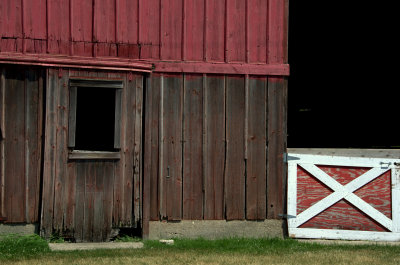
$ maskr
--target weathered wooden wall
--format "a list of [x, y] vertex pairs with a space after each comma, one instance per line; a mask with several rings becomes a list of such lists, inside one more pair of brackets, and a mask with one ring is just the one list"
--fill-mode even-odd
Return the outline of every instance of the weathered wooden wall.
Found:
[[[136, 227], [141, 221], [141, 152], [143, 76], [120, 73], [92, 72], [57, 69], [48, 69], [48, 76], [45, 129], [45, 142], [42, 207], [41, 231], [42, 235], [47, 236], [58, 232], [67, 237], [73, 237], [78, 241], [103, 241], [109, 238], [112, 227]], [[69, 98], [69, 79], [74, 77], [123, 80], [124, 86], [122, 90], [121, 141], [120, 160], [68, 160], [67, 136], [68, 128]], [[96, 95], [92, 95], [94, 101]]]
[[0, 17], [5, 19], [0, 19], [0, 51], [5, 52], [62, 54], [85, 56], [108, 56], [139, 59], [149, 59], [183, 61], [205, 61], [267, 63], [274, 61], [272, 50], [284, 47], [283, 28], [278, 26], [285, 23], [285, 0], [172, 0], [168, 1], [152, 0], [39, 0], [32, 1], [22, 0], [4, 0], [0, 6]]
[[0, 149], [0, 217], [6, 218], [6, 222], [13, 223], [35, 223], [39, 221], [39, 199], [41, 168], [42, 137], [43, 95], [43, 83], [44, 73], [42, 70], [33, 68], [22, 68], [9, 66], [5, 67], [0, 67], [1, 74], [0, 85], [0, 120], [1, 126]]
[[144, 192], [144, 212], [150, 220], [197, 220], [201, 219], [214, 220], [222, 219], [233, 220], [262, 220], [268, 218], [279, 218], [279, 214], [284, 213], [285, 179], [283, 156], [286, 146], [286, 116], [287, 98], [286, 81], [280, 79], [250, 76], [198, 75], [190, 74], [178, 75], [152, 75], [151, 88], [146, 90], [146, 105], [144, 176], [145, 185]]
[[[287, 61], [288, 0], [84, 0], [5, 0], [0, 6], [0, 63], [36, 64], [61, 68], [48, 68], [47, 77], [42, 211], [41, 228], [44, 235], [63, 230], [80, 240], [105, 240], [112, 226], [135, 226], [142, 219], [145, 235], [149, 220], [214, 219], [259, 220], [279, 217], [285, 210], [285, 168], [283, 160], [286, 144], [287, 76], [289, 72]], [[117, 161], [69, 161], [67, 146], [68, 118], [68, 80], [72, 76], [124, 79], [121, 159]], [[133, 81], [129, 81], [130, 74], [136, 70], [151, 72], [151, 63], [155, 65], [144, 92], [141, 75], [133, 75]], [[128, 71], [131, 73], [115, 72], [67, 70], [76, 67]], [[141, 122], [142, 97], [144, 97], [145, 119]], [[141, 178], [142, 153], [144, 170]], [[142, 125], [145, 134], [142, 142]]]

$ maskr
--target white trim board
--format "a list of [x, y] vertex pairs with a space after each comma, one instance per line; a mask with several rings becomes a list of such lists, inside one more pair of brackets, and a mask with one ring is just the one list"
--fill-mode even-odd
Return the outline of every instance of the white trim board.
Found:
[[400, 241], [400, 233], [390, 232], [376, 232], [366, 231], [344, 230], [323, 229], [303, 228], [292, 228], [289, 233], [290, 237], [300, 238], [315, 239], [325, 239], [348, 240], [355, 240], [378, 241]]
[[395, 163], [398, 163], [400, 166], [400, 159], [380, 158], [351, 157], [340, 156], [322, 155], [299, 154], [293, 153], [287, 153], [287, 163], [305, 164], [305, 163], [321, 165], [332, 165], [354, 167], [371, 167], [392, 168], [396, 167]]

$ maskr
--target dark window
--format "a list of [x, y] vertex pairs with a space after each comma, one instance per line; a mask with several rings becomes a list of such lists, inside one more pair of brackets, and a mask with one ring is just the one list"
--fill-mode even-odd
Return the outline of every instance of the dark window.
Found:
[[73, 150], [88, 151], [95, 151], [116, 152], [120, 147], [120, 129], [121, 103], [122, 81], [86, 80], [70, 80], [70, 105], [69, 128], [69, 148]]
[[82, 150], [105, 151], [114, 151], [114, 135], [115, 113], [115, 95], [116, 89], [100, 88], [85, 88], [77, 87], [76, 119], [75, 142], [75, 149]]

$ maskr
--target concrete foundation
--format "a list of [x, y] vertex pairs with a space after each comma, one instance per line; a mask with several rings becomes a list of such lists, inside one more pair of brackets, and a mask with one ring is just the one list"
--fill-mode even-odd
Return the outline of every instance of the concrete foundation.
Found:
[[84, 250], [108, 249], [132, 249], [143, 248], [143, 243], [141, 242], [103, 242], [101, 243], [50, 243], [49, 246], [52, 251], [63, 251]]
[[286, 232], [285, 225], [285, 221], [281, 220], [248, 221], [236, 221], [214, 220], [197, 220], [193, 221], [183, 220], [185, 221], [171, 222], [167, 222], [151, 221], [149, 225], [149, 239], [155, 240], [156, 239], [183, 238], [198, 238], [200, 237], [208, 239], [228, 238], [232, 237], [253, 238], [283, 238]]
[[0, 224], [0, 235], [13, 234], [25, 235], [38, 234], [39, 230], [39, 225], [37, 224]]

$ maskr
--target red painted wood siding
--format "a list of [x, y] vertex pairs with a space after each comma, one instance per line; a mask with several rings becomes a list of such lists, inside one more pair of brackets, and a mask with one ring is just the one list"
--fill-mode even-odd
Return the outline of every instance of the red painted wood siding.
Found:
[[97, 57], [117, 57], [144, 60], [153, 60], [239, 63], [282, 64], [287, 62], [287, 0], [126, 0], [3, 0], [0, 6], [0, 53], [15, 53], [65, 55]]
[[[337, 229], [371, 231], [382, 231], [387, 232], [387, 229], [375, 221], [366, 214], [345, 200], [342, 199], [324, 211], [315, 216], [300, 226], [300, 228]], [[388, 171], [353, 193], [387, 217], [392, 219], [391, 194], [391, 172]], [[297, 170], [298, 177], [297, 196], [297, 214], [299, 214], [319, 201], [332, 193], [330, 189], [310, 175], [309, 173], [299, 166]], [[342, 185], [345, 185], [368, 171], [371, 168], [364, 168], [332, 166], [317, 166], [322, 170]]]

